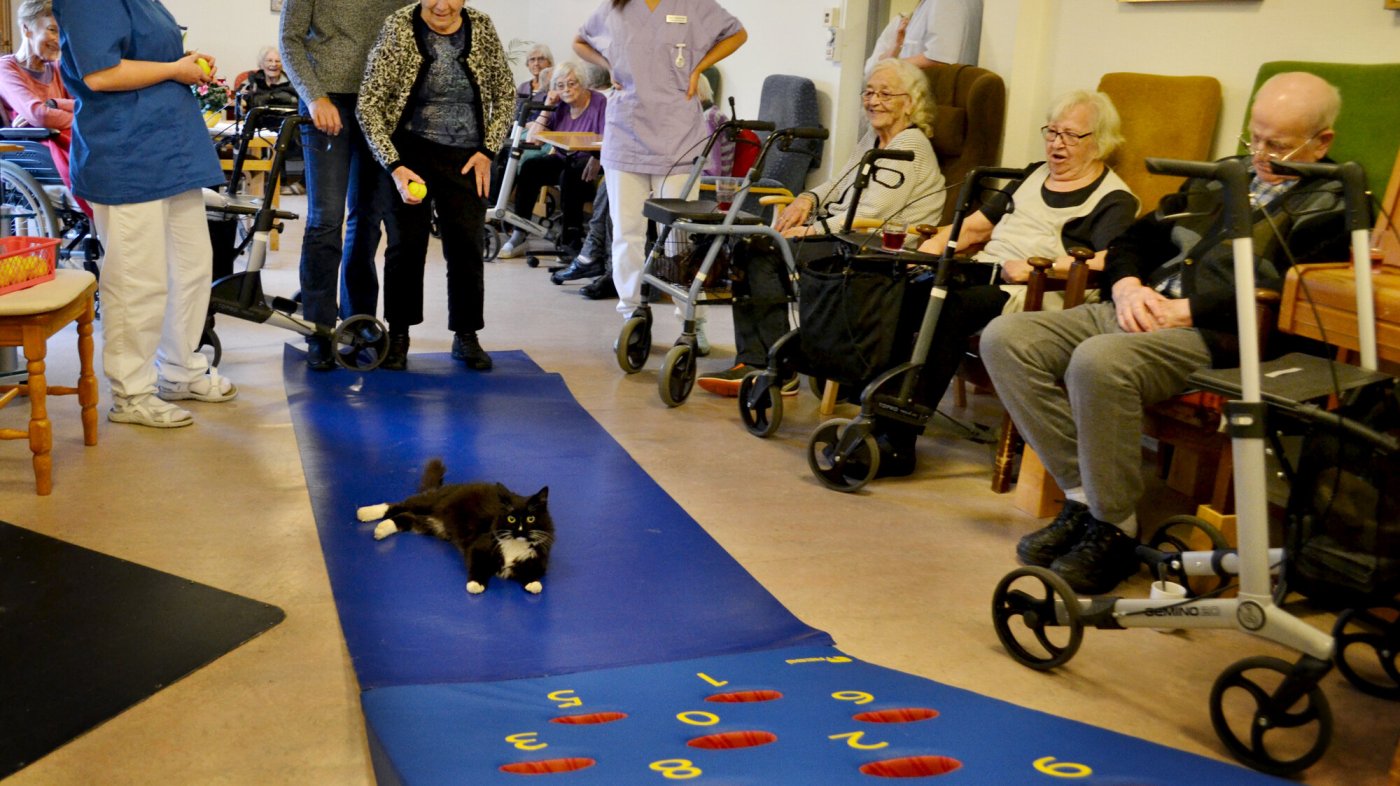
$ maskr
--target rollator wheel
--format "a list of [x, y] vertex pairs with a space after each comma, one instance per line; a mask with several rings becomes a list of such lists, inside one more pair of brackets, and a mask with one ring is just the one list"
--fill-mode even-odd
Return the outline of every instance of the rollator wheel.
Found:
[[388, 343], [387, 331], [376, 317], [361, 314], [353, 316], [341, 322], [335, 329], [332, 339], [335, 359], [342, 367], [356, 371], [369, 371], [378, 367], [382, 362], [387, 351]]
[[498, 255], [501, 247], [501, 240], [500, 235], [496, 228], [486, 223], [483, 228], [482, 257], [484, 262], [494, 262]]
[[1277, 707], [1273, 695], [1285, 677], [1292, 673], [1293, 665], [1284, 660], [1269, 656], [1255, 656], [1240, 661], [1227, 668], [1215, 682], [1210, 695], [1210, 710], [1212, 723], [1218, 736], [1233, 756], [1248, 766], [1273, 775], [1289, 776], [1302, 771], [1320, 759], [1330, 743], [1333, 729], [1333, 721], [1328, 702], [1320, 688], [1315, 685], [1289, 707]]
[[[997, 636], [1014, 660], [1032, 669], [1046, 671], [1068, 662], [1077, 651], [1082, 641], [1083, 627], [1077, 595], [1062, 578], [1046, 567], [1029, 566], [1018, 568], [1007, 574], [997, 585], [992, 602], [993, 623]], [[1053, 637], [1048, 630], [1053, 627], [1065, 630]], [[1035, 644], [1028, 642], [1027, 632], [1033, 634]]]
[[668, 349], [658, 382], [659, 391], [662, 401], [670, 407], [680, 406], [689, 396], [692, 391], [697, 375], [694, 349], [687, 344], [678, 344]]
[[809, 467], [820, 482], [829, 489], [849, 493], [859, 490], [875, 477], [879, 462], [879, 452], [874, 436], [867, 434], [843, 453], [839, 449], [842, 436], [853, 420], [837, 418], [823, 423], [813, 432], [808, 445], [808, 459]]
[[[1232, 548], [1225, 536], [1215, 527], [1201, 518], [1190, 515], [1177, 515], [1166, 519], [1153, 535], [1148, 545], [1152, 548], [1167, 554], [1178, 554], [1194, 550], [1201, 550], [1198, 539], [1192, 539], [1193, 533], [1200, 532], [1209, 542], [1209, 550], [1227, 550]], [[1230, 581], [1230, 577], [1210, 576], [1186, 576], [1183, 571], [1169, 571], [1165, 578], [1185, 586], [1189, 597], [1208, 595], [1224, 588]]]
[[534, 255], [527, 255], [525, 260], [526, 264], [529, 268], [536, 268], [539, 266], [540, 262], [539, 258]]
[[643, 368], [651, 352], [651, 327], [649, 321], [640, 316], [632, 316], [624, 323], [615, 347], [617, 361], [622, 370], [629, 374], [637, 373]]
[[783, 411], [782, 395], [774, 386], [769, 386], [755, 398], [754, 393], [755, 384], [762, 372], [751, 372], [742, 379], [738, 394], [738, 403], [740, 416], [748, 432], [760, 438], [765, 438], [774, 434], [782, 421]]
[[1338, 616], [1333, 631], [1335, 643], [1335, 662], [1338, 669], [1349, 682], [1366, 694], [1393, 701], [1400, 700], [1400, 664], [1396, 663], [1400, 655], [1400, 604], [1388, 603], [1361, 609], [1347, 609]]

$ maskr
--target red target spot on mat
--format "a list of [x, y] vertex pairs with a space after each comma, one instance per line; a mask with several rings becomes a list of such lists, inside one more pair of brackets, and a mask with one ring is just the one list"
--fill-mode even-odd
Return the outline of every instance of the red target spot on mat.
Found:
[[554, 723], [573, 725], [587, 725], [611, 723], [628, 717], [627, 713], [617, 712], [601, 712], [578, 715], [561, 716], [550, 719]]
[[772, 701], [784, 698], [783, 694], [773, 690], [751, 690], [717, 694], [708, 697], [705, 701], [721, 703], [743, 703]]
[[777, 741], [777, 736], [771, 733], [762, 731], [735, 731], [704, 736], [691, 740], [687, 743], [689, 747], [713, 750], [729, 750], [756, 747], [773, 743]]
[[859, 722], [874, 723], [907, 723], [931, 719], [940, 715], [937, 711], [925, 708], [897, 708], [884, 710], [860, 713], [853, 716], [853, 719]]
[[928, 755], [899, 758], [868, 763], [860, 767], [860, 772], [867, 775], [889, 778], [919, 778], [946, 774], [961, 768], [961, 762], [948, 757]]
[[527, 775], [556, 774], [581, 770], [594, 766], [597, 762], [593, 758], [573, 757], [530, 762], [521, 762], [502, 765], [499, 770], [507, 773]]

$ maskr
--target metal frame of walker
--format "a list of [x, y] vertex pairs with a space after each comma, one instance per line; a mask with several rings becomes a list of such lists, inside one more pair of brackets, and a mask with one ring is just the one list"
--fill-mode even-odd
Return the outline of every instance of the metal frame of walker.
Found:
[[[1270, 574], [1283, 562], [1283, 549], [1269, 547], [1265, 454], [1267, 405], [1262, 395], [1257, 323], [1253, 320], [1255, 286], [1247, 166], [1237, 159], [1208, 163], [1148, 158], [1147, 170], [1160, 174], [1216, 180], [1224, 185], [1225, 226], [1233, 249], [1241, 365], [1239, 399], [1227, 402], [1225, 411], [1233, 450], [1239, 550], [1161, 552], [1141, 545], [1138, 552], [1161, 573], [1169, 570], [1180, 576], [1239, 577], [1236, 598], [1078, 598], [1063, 579], [1044, 567], [1022, 567], [1003, 577], [993, 596], [993, 619], [997, 635], [1014, 659], [1033, 669], [1048, 670], [1067, 662], [1078, 648], [1085, 624], [1101, 628], [1235, 629], [1282, 645], [1301, 653], [1296, 663], [1268, 657], [1247, 658], [1226, 669], [1217, 680], [1210, 695], [1212, 726], [1233, 757], [1256, 769], [1281, 776], [1301, 772], [1321, 758], [1332, 738], [1332, 716], [1318, 682], [1333, 668], [1334, 638], [1275, 605]], [[1363, 367], [1376, 369], [1374, 307], [1369, 260], [1369, 212], [1365, 206], [1365, 176], [1358, 164], [1293, 165], [1294, 173], [1341, 178], [1348, 207], [1352, 251], [1357, 277], [1357, 307]], [[1295, 730], [1315, 723], [1317, 737], [1304, 752], [1290, 759], [1273, 758], [1265, 743], [1270, 732]], [[1245, 739], [1235, 733], [1223, 706], [1225, 692], [1242, 687], [1257, 704]], [[1014, 618], [1032, 631], [1047, 656], [1025, 649], [1008, 626]], [[1257, 669], [1271, 670], [1284, 676], [1272, 691], [1252, 681], [1246, 672]], [[1041, 600], [1011, 585], [1026, 576], [1040, 581], [1046, 593]], [[1044, 630], [1052, 625], [1069, 628], [1065, 642], [1052, 642]], [[1336, 422], [1342, 419], [1313, 411], [1311, 417]], [[1310, 415], [1306, 406], [1293, 414]], [[1348, 429], [1367, 431], [1352, 422]]]
[[763, 235], [773, 240], [783, 257], [791, 281], [795, 286], [796, 264], [786, 238], [756, 216], [742, 212], [742, 206], [775, 143], [786, 152], [795, 139], [824, 140], [829, 133], [823, 128], [799, 127], [778, 130], [769, 122], [731, 120], [717, 128], [693, 163], [680, 194], [689, 195], [695, 190], [712, 147], [722, 134], [736, 134], [742, 130], [770, 132], [756, 160], [739, 185], [728, 209], [721, 213], [715, 201], [660, 198], [646, 200], [642, 213], [661, 227], [645, 261], [642, 273], [643, 301], [625, 321], [616, 344], [616, 360], [623, 371], [630, 374], [640, 372], [650, 355], [652, 318], [647, 298], [653, 289], [666, 293], [683, 309], [682, 332], [666, 355], [658, 382], [658, 391], [662, 401], [672, 408], [680, 405], [689, 397], [697, 376], [696, 308], [700, 306], [732, 304], [732, 297], [709, 297], [703, 289], [723, 243], [711, 242], [693, 280], [687, 286], [666, 280], [654, 272], [673, 233], [735, 237]]
[[[293, 137], [303, 126], [312, 122], [310, 118], [274, 108], [259, 107], [249, 111], [240, 135], [226, 193], [205, 191], [206, 214], [217, 219], [231, 220], [252, 217], [251, 231], [237, 247], [237, 253], [250, 252], [246, 269], [224, 277], [213, 283], [205, 328], [200, 345], [211, 347], [214, 354], [213, 365], [218, 366], [222, 348], [215, 329], [215, 316], [221, 314], [256, 323], [264, 323], [309, 337], [318, 336], [331, 342], [335, 361], [344, 368], [360, 371], [373, 370], [382, 362], [388, 345], [387, 331], [382, 323], [372, 315], [354, 315], [329, 328], [307, 320], [298, 315], [301, 305], [292, 299], [263, 294], [261, 271], [266, 259], [271, 231], [281, 229], [280, 221], [299, 218], [297, 214], [273, 208], [273, 201]], [[243, 173], [243, 164], [252, 138], [257, 135], [258, 121], [265, 113], [282, 117], [260, 201], [244, 199], [237, 196]]]
[[[503, 228], [519, 229], [534, 238], [547, 239], [554, 227], [535, 222], [531, 216], [520, 216], [511, 209], [511, 195], [525, 152], [531, 148], [527, 147], [528, 135], [528, 124], [526, 119], [532, 112], [553, 111], [558, 106], [529, 100], [522, 103], [514, 119], [509, 141], [510, 151], [495, 204], [487, 209], [485, 215], [485, 237], [483, 245], [483, 261], [494, 260], [505, 242], [489, 222], [496, 222]], [[539, 261], [536, 255], [526, 253], [526, 262], [529, 267], [538, 267]]]

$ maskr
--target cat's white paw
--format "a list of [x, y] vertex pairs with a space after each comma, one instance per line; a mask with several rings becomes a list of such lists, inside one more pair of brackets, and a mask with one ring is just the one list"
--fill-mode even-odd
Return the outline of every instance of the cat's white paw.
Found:
[[466, 586], [467, 592], [474, 595], [480, 594], [484, 592], [486, 586], [474, 581], [469, 581]]
[[542, 584], [538, 581], [534, 581], [524, 585], [524, 589], [531, 594], [539, 594], [542, 590]]
[[359, 521], [364, 522], [374, 521], [383, 518], [389, 507], [389, 504], [378, 504], [376, 505], [364, 506], [357, 509], [357, 517]]
[[376, 540], [381, 540], [398, 532], [397, 524], [391, 519], [387, 519], [382, 521], [375, 527], [373, 535]]

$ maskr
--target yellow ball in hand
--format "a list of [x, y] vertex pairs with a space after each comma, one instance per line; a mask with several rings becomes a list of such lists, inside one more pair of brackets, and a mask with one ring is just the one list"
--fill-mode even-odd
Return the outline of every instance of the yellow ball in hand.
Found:
[[210, 76], [212, 71], [211, 67], [207, 59], [201, 57], [196, 60], [197, 65], [201, 68], [205, 76]]
[[407, 190], [409, 194], [416, 199], [423, 199], [427, 194], [427, 188], [425, 184], [417, 181], [410, 181], [407, 186]]

